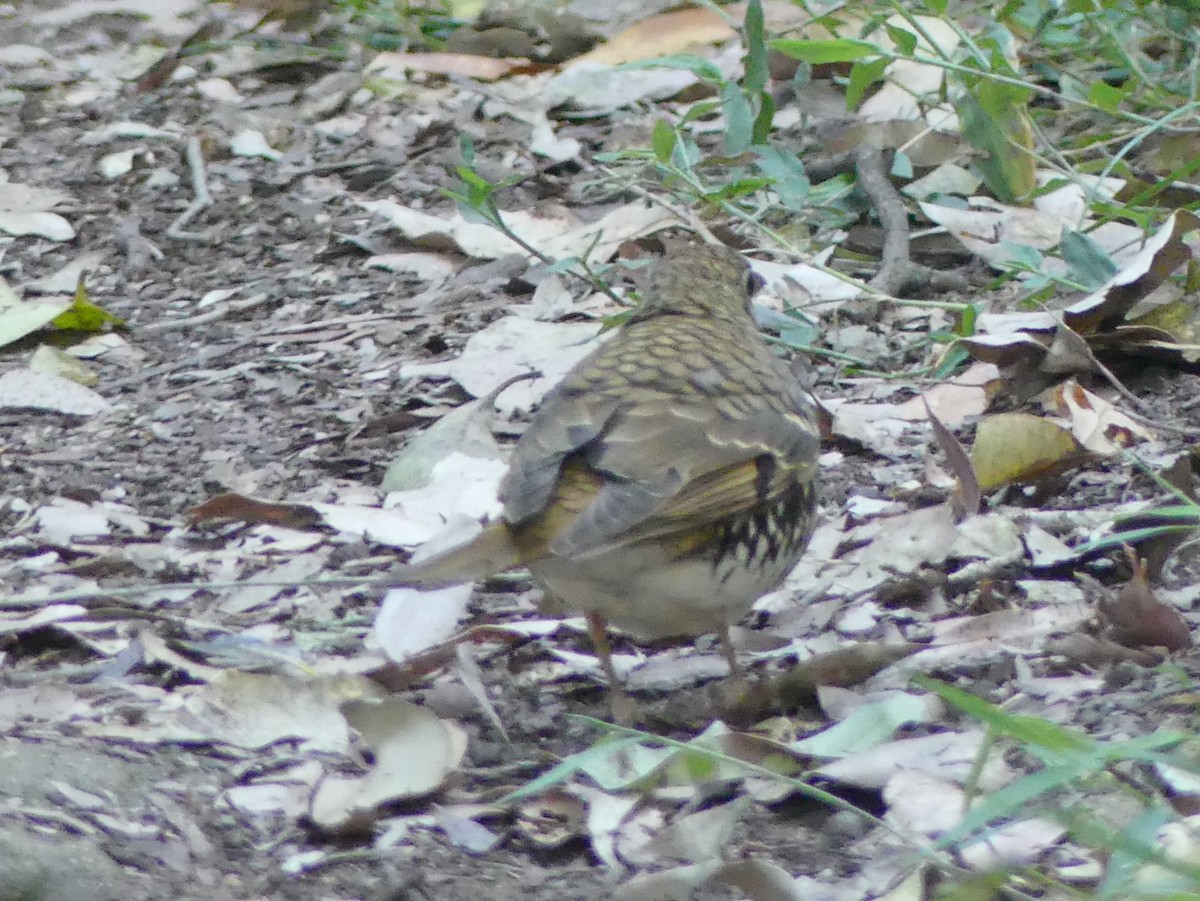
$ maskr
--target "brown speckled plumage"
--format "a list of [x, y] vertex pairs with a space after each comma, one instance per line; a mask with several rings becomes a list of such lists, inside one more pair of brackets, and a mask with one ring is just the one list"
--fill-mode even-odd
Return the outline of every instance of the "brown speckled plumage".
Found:
[[718, 630], [728, 649], [727, 629], [757, 598], [777, 585], [802, 554], [813, 525], [818, 430], [812, 400], [760, 335], [749, 312], [750, 272], [741, 256], [723, 247], [691, 247], [673, 253], [652, 268], [641, 303], [618, 334], [578, 364], [546, 398], [516, 447], [501, 492], [505, 516], [472, 542], [411, 567], [400, 579], [427, 585], [476, 579], [512, 566], [527, 565], [565, 611], [587, 612], [608, 677], [614, 678], [602, 634], [605, 621], [645, 636], [692, 635]]

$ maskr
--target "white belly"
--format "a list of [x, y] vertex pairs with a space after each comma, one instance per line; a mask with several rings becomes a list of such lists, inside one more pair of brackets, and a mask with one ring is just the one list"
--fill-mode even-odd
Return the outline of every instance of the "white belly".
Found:
[[549, 558], [530, 564], [530, 570], [552, 596], [545, 601], [548, 612], [563, 614], [580, 612], [597, 614], [614, 626], [645, 638], [701, 635], [743, 618], [757, 598], [776, 587], [794, 564], [795, 560], [771, 561], [750, 569], [731, 559], [714, 568], [710, 561], [694, 557], [681, 560], [650, 559], [657, 554], [651, 549], [638, 546], [584, 561]]

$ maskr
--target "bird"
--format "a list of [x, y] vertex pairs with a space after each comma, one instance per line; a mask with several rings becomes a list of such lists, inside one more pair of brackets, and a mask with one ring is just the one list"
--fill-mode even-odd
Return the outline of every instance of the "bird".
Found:
[[469, 541], [393, 571], [390, 582], [428, 588], [478, 581], [507, 570], [526, 566], [557, 614], [582, 614], [610, 691], [611, 712], [619, 722], [637, 720], [637, 706], [624, 691], [613, 665], [607, 629], [611, 625], [638, 638], [692, 638], [715, 631], [735, 681], [744, 678], [728, 631], [761, 596], [777, 587], [800, 558], [814, 529], [820, 428], [814, 398], [762, 336], [751, 314], [751, 298], [762, 282], [740, 253], [723, 245], [687, 244], [673, 248], [649, 268], [639, 302], [614, 336], [574, 366], [544, 398], [514, 448], [499, 493], [503, 513]]

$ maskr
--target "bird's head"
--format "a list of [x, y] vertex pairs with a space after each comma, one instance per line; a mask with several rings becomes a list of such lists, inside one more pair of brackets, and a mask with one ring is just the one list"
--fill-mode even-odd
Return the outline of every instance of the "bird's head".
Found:
[[650, 268], [642, 292], [642, 302], [630, 317], [630, 322], [665, 315], [681, 315], [723, 319], [742, 320], [750, 317], [750, 300], [763, 283], [741, 254], [723, 245], [691, 245], [674, 249]]

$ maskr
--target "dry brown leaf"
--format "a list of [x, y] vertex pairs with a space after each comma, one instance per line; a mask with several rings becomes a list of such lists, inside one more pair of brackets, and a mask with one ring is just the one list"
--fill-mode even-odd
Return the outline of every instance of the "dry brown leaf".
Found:
[[1128, 662], [1141, 667], [1152, 667], [1162, 663], [1162, 654], [1140, 649], [1131, 648], [1108, 638], [1092, 636], [1082, 632], [1072, 632], [1046, 642], [1045, 651], [1050, 654], [1059, 655], [1074, 665], [1106, 669], [1116, 664]]
[[636, 23], [607, 42], [565, 64], [564, 69], [586, 62], [617, 65], [690, 51], [699, 46], [723, 42], [735, 37], [736, 33], [718, 14], [706, 9], [684, 9], [653, 16]]
[[189, 514], [189, 520], [193, 525], [216, 520], [237, 521], [252, 525], [269, 524], [298, 529], [311, 529], [322, 524], [322, 516], [310, 506], [299, 504], [286, 504], [262, 501], [235, 493], [226, 493], [212, 498], [196, 507]]
[[[975, 358], [1012, 367], [1033, 365], [1043, 373], [1056, 374], [1088, 371], [1094, 367], [1093, 349], [1149, 349], [1190, 359], [1200, 356], [1200, 349], [1189, 343], [1196, 330], [1188, 324], [1195, 318], [1194, 306], [1187, 304], [1162, 313], [1166, 320], [1180, 324], [1178, 333], [1163, 330], [1161, 322], [1148, 321], [1136, 327], [1124, 322], [1137, 303], [1161, 286], [1193, 254], [1183, 237], [1200, 226], [1200, 219], [1188, 211], [1178, 211], [1152, 236], [1118, 273], [1095, 291], [1063, 310], [1060, 316], [1049, 312], [986, 314], [978, 320], [981, 334], [959, 341]], [[1019, 242], [1037, 247], [1042, 245], [1028, 239]], [[949, 217], [965, 215], [957, 212], [945, 214]], [[954, 220], [943, 222], [952, 229]]]
[[919, 645], [905, 644], [862, 643], [841, 648], [831, 652], [815, 655], [784, 672], [763, 687], [771, 703], [790, 709], [813, 703], [818, 686], [834, 686], [847, 687], [861, 684], [876, 673], [920, 649]]
[[969, 456], [954, 434], [943, 424], [926, 401], [925, 407], [936, 441], [946, 457], [948, 467], [957, 480], [954, 502], [956, 515], [960, 518], [978, 513], [982, 500], [980, 487]]
[[1146, 564], [1133, 549], [1126, 546], [1126, 554], [1133, 569], [1132, 578], [1114, 596], [1100, 601], [1099, 609], [1112, 627], [1113, 637], [1123, 644], [1133, 647], [1162, 647], [1170, 651], [1182, 650], [1191, 646], [1192, 640], [1189, 627], [1178, 610], [1159, 601], [1148, 578]]
[[1080, 334], [1089, 334], [1103, 327], [1118, 324], [1138, 300], [1146, 296], [1165, 281], [1176, 269], [1191, 257], [1191, 251], [1182, 236], [1200, 227], [1200, 218], [1187, 210], [1174, 212], [1131, 261], [1096, 291], [1064, 310], [1063, 317], [1065, 323]]

